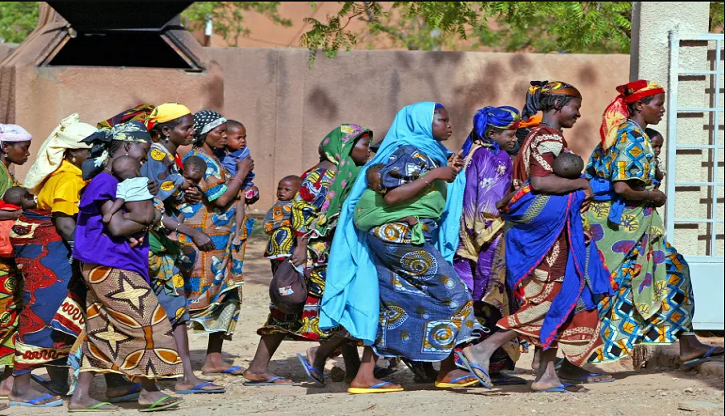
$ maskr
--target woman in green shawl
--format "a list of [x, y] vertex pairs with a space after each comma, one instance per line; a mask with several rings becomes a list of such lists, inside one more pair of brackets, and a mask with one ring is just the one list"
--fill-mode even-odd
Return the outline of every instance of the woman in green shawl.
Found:
[[[332, 334], [320, 330], [318, 324], [320, 303], [324, 290], [329, 252], [340, 209], [368, 156], [373, 131], [354, 124], [342, 124], [329, 133], [319, 145], [320, 162], [302, 175], [302, 183], [292, 206], [292, 227], [296, 233], [297, 239], [292, 258], [293, 263], [306, 269], [308, 277], [308, 297], [302, 312], [294, 315], [285, 314], [271, 305], [268, 319], [264, 326], [257, 331], [261, 338], [256, 354], [249, 368], [244, 374], [251, 384], [290, 383], [290, 381], [272, 374], [267, 367], [271, 357], [284, 339], [313, 341], [322, 341]], [[308, 350], [308, 360], [312, 359], [313, 352]]]

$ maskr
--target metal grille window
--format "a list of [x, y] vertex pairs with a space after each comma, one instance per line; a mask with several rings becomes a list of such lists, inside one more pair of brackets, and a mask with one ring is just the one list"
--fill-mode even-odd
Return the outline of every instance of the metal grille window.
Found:
[[723, 34], [688, 35], [670, 31], [670, 57], [668, 103], [669, 112], [666, 143], [666, 191], [667, 197], [665, 222], [668, 241], [683, 255], [689, 264], [696, 302], [694, 328], [702, 330], [724, 330], [723, 310], [725, 305], [723, 298], [724, 281], [723, 262], [723, 138]]

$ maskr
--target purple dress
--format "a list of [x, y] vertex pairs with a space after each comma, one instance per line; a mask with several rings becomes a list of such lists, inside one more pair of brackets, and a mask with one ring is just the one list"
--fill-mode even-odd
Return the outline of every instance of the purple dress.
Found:
[[[455, 270], [471, 292], [474, 303], [474, 313], [479, 323], [492, 331], [482, 336], [479, 341], [484, 340], [497, 331], [496, 322], [516, 309], [515, 302], [506, 289], [506, 267], [504, 255], [504, 223], [495, 204], [505, 197], [510, 190], [512, 179], [512, 162], [509, 154], [491, 143], [482, 142], [472, 149], [465, 166], [466, 184], [464, 194], [459, 246], [453, 262]], [[490, 373], [495, 374], [503, 370], [513, 370], [520, 353], [519, 340], [513, 340], [495, 351], [490, 360]]]

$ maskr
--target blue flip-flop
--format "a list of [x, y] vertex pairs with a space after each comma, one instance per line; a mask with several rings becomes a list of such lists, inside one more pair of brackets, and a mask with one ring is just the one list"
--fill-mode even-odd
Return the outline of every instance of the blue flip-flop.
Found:
[[31, 379], [39, 384], [51, 393], [60, 396], [68, 396], [69, 386], [61, 383], [50, 380], [46, 380], [39, 375], [31, 374]]
[[590, 391], [586, 389], [582, 391], [576, 392], [570, 391], [566, 389], [567, 387], [574, 386], [574, 384], [566, 383], [564, 383], [552, 388], [543, 390], [536, 390], [533, 392], [538, 393], [567, 393], [574, 394], [587, 393]]
[[298, 353], [297, 356], [305, 371], [307, 376], [311, 379], [317, 384], [321, 386], [325, 386], [324, 375], [320, 373], [317, 369], [310, 365], [306, 358], [302, 355]]
[[274, 383], [274, 381], [282, 379], [286, 379], [285, 377], [277, 376], [276, 376], [264, 381], [247, 381], [243, 383], [244, 385], [249, 386], [265, 386], [269, 385], [280, 386], [287, 385], [287, 386], [291, 385], [295, 385], [295, 383]]
[[606, 375], [602, 373], [590, 373], [582, 376], [577, 380], [572, 379], [562, 378], [562, 381], [574, 382], [588, 384], [609, 383], [615, 381], [615, 378], [606, 379], [595, 381], [586, 381], [592, 377], [600, 377]]
[[176, 391], [176, 393], [184, 395], [189, 394], [202, 394], [223, 393], [226, 391], [225, 388], [221, 387], [217, 389], [206, 390], [202, 388], [208, 386], [215, 384], [211, 382], [205, 382], [194, 386], [191, 388], [193, 389]]
[[211, 376], [217, 375], [221, 375], [228, 374], [236, 376], [241, 376], [241, 374], [233, 374], [233, 372], [238, 370], [242, 368], [241, 366], [234, 366], [220, 372], [214, 373], [206, 373], [202, 372], [202, 375], [213, 375]]
[[118, 403], [125, 402], [134, 401], [139, 398], [142, 387], [141, 383], [137, 383], [132, 386], [128, 393], [122, 396], [115, 397], [111, 398], [108, 398], [108, 402], [113, 403]]
[[718, 353], [720, 354], [713, 355], [714, 351], [719, 347], [711, 347], [703, 356], [690, 360], [683, 362], [683, 369], [687, 370], [697, 365], [711, 360], [717, 358], [722, 357], [725, 351]]
[[464, 356], [462, 352], [455, 351], [455, 364], [460, 368], [466, 369], [468, 371], [480, 382], [482, 386], [486, 387], [488, 389], [492, 389], [492, 386], [484, 381], [473, 369], [481, 371], [484, 375], [490, 379], [490, 376], [487, 371], [478, 365], [472, 363]]
[[59, 399], [48, 403], [42, 404], [35, 404], [45, 400], [52, 398], [53, 396], [47, 393], [45, 395], [35, 399], [29, 400], [28, 402], [10, 401], [9, 404], [10, 406], [33, 407], [57, 407], [63, 405], [63, 400]]

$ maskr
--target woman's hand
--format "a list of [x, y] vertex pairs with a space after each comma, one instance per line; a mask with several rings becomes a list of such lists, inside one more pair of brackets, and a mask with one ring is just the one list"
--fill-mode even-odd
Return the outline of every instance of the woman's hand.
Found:
[[432, 170], [431, 173], [436, 180], [442, 180], [450, 183], [454, 182], [460, 169], [456, 170], [454, 167], [448, 166], [440, 167]]
[[457, 173], [461, 171], [463, 169], [465, 160], [459, 155], [461, 154], [453, 154], [448, 160], [448, 166], [452, 167], [456, 172]]
[[594, 197], [594, 194], [590, 184], [586, 179], [581, 179], [586, 182], [586, 185], [581, 189], [583, 190], [585, 194], [585, 198], [583, 202], [582, 203], [580, 210], [581, 213], [585, 213], [589, 208]]
[[202, 251], [211, 251], [215, 249], [215, 244], [208, 235], [199, 231], [189, 235], [195, 245]]
[[159, 190], [158, 185], [155, 181], [151, 180], [148, 180], [148, 189], [150, 193], [154, 196], [155, 196], [158, 194]]
[[202, 200], [202, 196], [197, 187], [189, 187], [184, 193], [184, 198], [185, 202], [191, 205], [199, 204]]
[[653, 207], [660, 207], [666, 204], [666, 194], [659, 190], [651, 190], [649, 194], [649, 198], [652, 203]]
[[247, 157], [237, 161], [237, 172], [244, 172], [248, 173], [254, 170], [254, 162], [252, 158], [251, 157]]
[[306, 264], [307, 258], [307, 245], [305, 244], [303, 245], [297, 245], [292, 255], [292, 261], [295, 266], [301, 266]]

